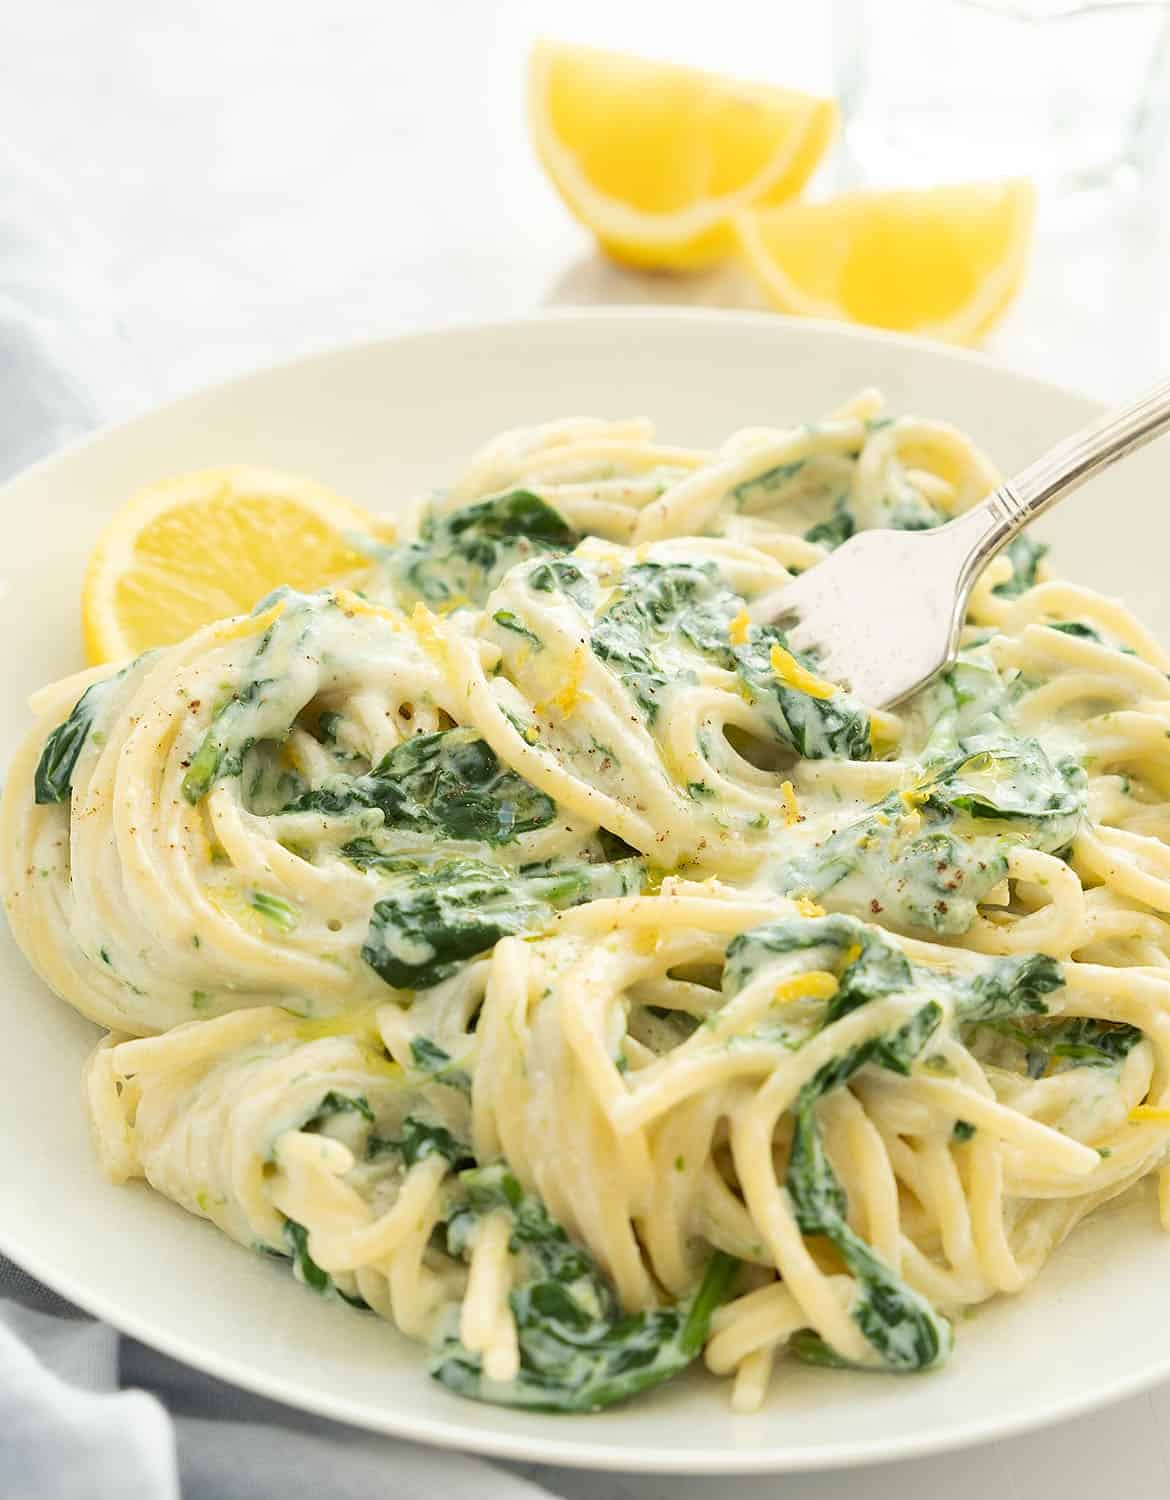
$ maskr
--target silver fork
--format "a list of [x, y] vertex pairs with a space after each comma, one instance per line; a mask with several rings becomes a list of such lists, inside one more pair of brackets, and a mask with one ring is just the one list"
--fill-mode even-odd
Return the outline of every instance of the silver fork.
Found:
[[760, 623], [773, 621], [786, 629], [792, 650], [814, 655], [820, 674], [845, 686], [864, 703], [875, 708], [892, 706], [926, 684], [954, 660], [971, 589], [982, 568], [1024, 527], [1099, 472], [1151, 441], [1170, 427], [1170, 381], [1166, 381], [1132, 403], [1108, 414], [1066, 439], [953, 521], [928, 531], [869, 530], [855, 535], [814, 568], [755, 602], [749, 613]]

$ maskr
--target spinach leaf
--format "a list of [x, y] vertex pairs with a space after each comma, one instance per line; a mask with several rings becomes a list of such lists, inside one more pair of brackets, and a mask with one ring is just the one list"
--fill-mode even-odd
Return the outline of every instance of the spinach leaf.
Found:
[[1031, 739], [979, 745], [969, 740], [962, 755], [936, 772], [926, 786], [909, 794], [940, 816], [949, 817], [961, 811], [973, 818], [1004, 822], [1026, 833], [1032, 846], [1051, 853], [1067, 846], [1075, 834], [1086, 809], [1087, 779], [1080, 765], [1070, 759], [1053, 763], [1038, 741]]
[[293, 1220], [285, 1219], [284, 1232], [298, 1277], [309, 1287], [321, 1294], [326, 1294], [332, 1287], [332, 1278], [317, 1265], [308, 1252], [308, 1233], [304, 1226]]
[[705, 1342], [713, 1311], [726, 1297], [738, 1263], [718, 1252], [711, 1259], [696, 1293], [673, 1306], [624, 1315], [612, 1286], [586, 1250], [574, 1244], [536, 1196], [527, 1193], [503, 1163], [460, 1174], [467, 1201], [448, 1221], [447, 1243], [451, 1254], [468, 1254], [473, 1230], [482, 1215], [503, 1208], [512, 1216], [511, 1250], [521, 1258], [522, 1271], [510, 1298], [520, 1348], [520, 1370], [515, 1380], [503, 1384], [485, 1378], [479, 1358], [466, 1349], [453, 1331], [437, 1352], [431, 1372], [444, 1386], [472, 1399], [539, 1410], [569, 1412], [596, 1411], [664, 1382], [694, 1360]]
[[[720, 592], [712, 567], [689, 564], [639, 563], [624, 571], [618, 582], [618, 595], [596, 622], [591, 639], [592, 653], [616, 671], [652, 726], [657, 718], [660, 696], [673, 675], [655, 656], [652, 647], [681, 625], [683, 613], [698, 603], [711, 603]], [[734, 597], [727, 593], [729, 605]]]
[[1034, 1079], [1072, 1067], [1116, 1067], [1142, 1038], [1141, 1030], [1124, 1023], [1112, 1023], [1086, 1017], [1050, 1018], [1030, 1024], [1018, 1024], [1004, 1018], [974, 1022], [971, 1029], [976, 1037], [984, 1029], [1006, 1039], [1023, 1051], [1024, 1071]]
[[820, 844], [791, 860], [781, 873], [781, 889], [785, 895], [828, 901], [847, 911], [862, 912], [898, 926], [953, 934], [967, 931], [977, 914], [977, 906], [1007, 874], [1007, 841], [993, 836], [960, 840], [941, 827], [913, 833], [923, 825], [896, 792], [833, 833]]
[[1048, 1009], [1044, 996], [1062, 987], [1064, 983], [1061, 967], [1055, 959], [1042, 953], [998, 958], [972, 975], [951, 978], [949, 984], [956, 997], [956, 1016], [962, 1022], [985, 1022], [1023, 1015], [1043, 1015]]
[[558, 560], [542, 563], [528, 571], [527, 582], [530, 591], [541, 593], [563, 593], [585, 612], [593, 609], [594, 591], [592, 582], [578, 566], [571, 562]]
[[582, 878], [567, 884], [565, 874], [526, 876], [480, 860], [455, 858], [394, 878], [386, 895], [375, 904], [361, 957], [388, 983], [400, 989], [426, 989], [455, 973], [462, 964], [493, 946], [501, 937], [539, 930], [550, 921], [555, 909], [608, 895], [624, 894], [641, 884], [641, 864], [633, 869], [610, 865], [582, 866]]
[[[401, 850], [382, 850], [369, 838], [355, 838], [340, 847], [339, 853], [362, 870], [374, 869], [384, 873], [413, 873], [428, 863], [426, 851], [412, 849], [408, 852]], [[443, 856], [436, 851], [432, 862], [438, 862]]]
[[[1056, 854], [1072, 843], [1087, 806], [1087, 780], [1081, 767], [1071, 760], [1053, 763], [1036, 740], [1001, 741], [978, 737], [966, 742], [958, 755], [937, 763], [916, 787], [889, 795], [787, 865], [781, 878], [784, 894], [826, 900], [844, 909], [877, 916], [896, 925], [956, 934], [967, 930], [976, 917], [978, 905], [1007, 874], [1007, 855], [1016, 844]], [[966, 824], [960, 838], [954, 830], [959, 822]]]
[[422, 601], [430, 605], [465, 603], [481, 604], [511, 566], [537, 555], [570, 552], [580, 539], [553, 507], [531, 492], [519, 488], [440, 515], [427, 516], [417, 540], [393, 551], [388, 559], [392, 580], [401, 602]]
[[429, 1075], [437, 1082], [470, 1094], [471, 1080], [467, 1072], [454, 1066], [452, 1058], [447, 1051], [429, 1038], [419, 1035], [411, 1039], [411, 1055], [414, 1066], [420, 1071]]
[[526, 627], [521, 619], [513, 611], [502, 609], [496, 611], [492, 617], [495, 624], [502, 628], [527, 640], [532, 646], [534, 650], [540, 651], [544, 650], [544, 644], [540, 637]]
[[[865, 761], [873, 756], [868, 713], [843, 690], [828, 698], [814, 697], [787, 684], [772, 668], [771, 651], [773, 644], [788, 650], [784, 633], [772, 625], [752, 629], [748, 642], [735, 648], [735, 669], [779, 740], [805, 758], [843, 758]], [[816, 670], [808, 657], [796, 656], [799, 665]]]
[[314, 1132], [319, 1131], [323, 1123], [330, 1118], [343, 1113], [358, 1113], [366, 1122], [373, 1123], [375, 1117], [367, 1099], [363, 1094], [349, 1095], [331, 1089], [324, 1095], [315, 1111], [300, 1128], [304, 1132]]
[[[685, 642], [718, 666], [736, 673], [754, 704], [760, 708], [777, 740], [807, 759], [839, 756], [864, 760], [872, 754], [868, 716], [845, 692], [818, 699], [791, 686], [777, 676], [770, 658], [774, 644], [786, 649], [784, 633], [773, 627], [751, 627], [745, 642], [733, 644], [729, 628], [744, 602], [728, 588], [712, 564], [644, 562], [633, 565], [618, 579], [614, 598], [596, 622], [591, 637], [592, 652], [614, 670], [653, 727], [664, 691], [680, 672], [663, 654], [663, 648]], [[808, 668], [809, 662], [798, 657], [799, 664]]]
[[406, 1165], [412, 1166], [432, 1155], [443, 1156], [455, 1171], [474, 1167], [475, 1163], [469, 1147], [457, 1140], [448, 1128], [440, 1124], [425, 1121], [410, 1114], [403, 1122], [398, 1148]]
[[1084, 622], [1076, 621], [1046, 621], [1047, 628], [1075, 637], [1090, 640], [1098, 644], [1110, 646], [1123, 654], [1134, 656], [1138, 653], [1130, 646], [1107, 641], [1095, 628]]
[[907, 496], [890, 508], [885, 518], [885, 523], [889, 528], [908, 532], [929, 530], [944, 524], [949, 518], [944, 512], [916, 491], [912, 496]]
[[468, 1146], [456, 1138], [449, 1128], [436, 1121], [424, 1119], [414, 1114], [405, 1117], [402, 1123], [400, 1136], [391, 1138], [370, 1134], [366, 1147], [366, 1160], [372, 1161], [387, 1154], [397, 1154], [408, 1168], [433, 1155], [442, 1156], [456, 1172], [475, 1167], [475, 1160]]
[[69, 801], [72, 785], [72, 773], [106, 693], [116, 678], [108, 678], [90, 685], [79, 698], [67, 718], [52, 731], [47, 738], [34, 774], [34, 800], [37, 805], [49, 805]]
[[[243, 767], [245, 757], [255, 742], [254, 736], [241, 732], [251, 716], [250, 710], [261, 700], [265, 688], [271, 685], [272, 679], [254, 677], [242, 688], [232, 694], [220, 708], [195, 753], [183, 779], [182, 790], [185, 800], [194, 806], [204, 797], [218, 779], [239, 774]], [[270, 632], [266, 633], [255, 655], [260, 656]]]
[[1012, 574], [1008, 579], [994, 587], [993, 593], [1005, 597], [1017, 597], [1037, 583], [1037, 566], [1049, 550], [1047, 544], [1035, 542], [1026, 532], [1021, 532], [1007, 545], [1006, 554], [1012, 565]]
[[788, 482], [805, 468], [807, 460], [799, 459], [776, 465], [749, 479], [741, 482], [730, 490], [727, 497], [736, 511], [742, 511], [749, 506], [757, 509], [759, 501], [768, 501], [786, 486]]
[[345, 723], [344, 717], [340, 712], [328, 710], [320, 713], [318, 717], [318, 734], [322, 743], [332, 746], [336, 745], [338, 741], [338, 736]]
[[241, 780], [245, 790], [244, 804], [249, 812], [265, 817], [281, 812], [292, 799], [302, 794], [307, 784], [300, 772], [284, 763], [281, 745], [277, 741], [263, 740], [252, 745], [245, 755], [241, 769]]
[[804, 533], [804, 540], [817, 543], [832, 550], [851, 538], [855, 532], [855, 525], [852, 515], [841, 503], [829, 518], [813, 526]]
[[[723, 985], [728, 1000], [774, 968], [784, 976], [793, 972], [791, 955], [805, 955], [804, 969], [822, 968], [836, 974], [837, 987], [810, 1033], [793, 1039], [796, 1046], [860, 1007], [892, 994], [916, 994], [923, 1000], [905, 1023], [842, 1050], [822, 1065], [802, 1087], [793, 1109], [794, 1128], [785, 1183], [801, 1233], [828, 1237], [858, 1284], [850, 1314], [886, 1369], [898, 1371], [922, 1370], [945, 1359], [951, 1344], [950, 1326], [925, 1300], [900, 1280], [849, 1225], [847, 1198], [825, 1150], [816, 1118], [816, 1104], [833, 1090], [844, 1086], [867, 1064], [907, 1076], [941, 1023], [948, 1003], [958, 1026], [1047, 1013], [1045, 996], [1064, 984], [1060, 965], [1044, 954], [1018, 955], [984, 961], [975, 972], [942, 972], [908, 959], [886, 934], [843, 914], [817, 918], [787, 918], [741, 933], [727, 947]], [[1067, 1035], [1061, 1022], [1058, 1046], [1066, 1046], [1071, 1057], [1090, 1045], [1111, 1058], [1133, 1045], [1133, 1039], [1080, 1026]], [[789, 1344], [796, 1356], [818, 1364], [843, 1365], [848, 1362], [810, 1330], [801, 1330]], [[973, 1128], [960, 1120], [953, 1129], [955, 1140], [969, 1140]]]
[[[950, 1352], [952, 1337], [949, 1324], [923, 1298], [900, 1279], [846, 1222], [847, 1198], [827, 1157], [816, 1120], [815, 1105], [828, 1091], [843, 1086], [858, 1069], [870, 1062], [904, 1074], [939, 1025], [943, 1007], [931, 1000], [897, 1031], [863, 1042], [822, 1067], [801, 1089], [794, 1112], [794, 1132], [785, 1184], [802, 1234], [823, 1234], [835, 1246], [859, 1287], [849, 1312], [887, 1370], [906, 1372], [926, 1369], [942, 1361]], [[843, 1361], [809, 1330], [791, 1346], [798, 1357], [824, 1362]]]
[[603, 827], [597, 830], [597, 838], [603, 858], [608, 862], [615, 863], [638, 857], [638, 851], [607, 829]]
[[440, 837], [501, 845], [549, 824], [557, 813], [554, 801], [500, 762], [492, 748], [470, 728], [456, 728], [414, 737], [397, 746], [365, 776], [338, 776], [303, 794], [284, 809], [288, 812], [318, 811], [333, 816], [365, 808], [378, 808], [387, 827], [433, 833]]
[[1089, 639], [1099, 643], [1103, 643], [1103, 639], [1097, 630], [1085, 623], [1076, 621], [1062, 621], [1060, 622], [1047, 622], [1048, 628], [1079, 638]]
[[821, 1025], [828, 1026], [866, 1003], [914, 988], [952, 999], [956, 1021], [963, 1024], [1047, 1014], [1045, 996], [1064, 986], [1061, 964], [1046, 954], [1032, 953], [984, 959], [975, 971], [945, 973], [909, 960], [885, 932], [844, 914], [834, 914], [816, 918], [783, 918], [736, 935], [727, 947], [723, 979], [724, 998], [730, 999], [788, 954], [808, 953], [808, 968], [822, 968], [836, 974], [838, 988], [827, 1004]]
[[735, 936], [727, 946], [722, 985], [725, 998], [730, 1000], [779, 957], [796, 952], [810, 953], [810, 966], [834, 969], [844, 956], [851, 955], [838, 976], [838, 989], [827, 1012], [826, 1025], [868, 1001], [910, 987], [913, 975], [909, 961], [883, 933], [850, 916], [835, 914], [816, 918], [786, 918], [751, 929]]
[[484, 540], [501, 541], [523, 540], [550, 549], [572, 550], [581, 539], [553, 507], [530, 491], [518, 489], [485, 499], [449, 513], [444, 517], [429, 520], [423, 530], [424, 538], [433, 539], [443, 534], [453, 539], [461, 539], [464, 546], [470, 548], [477, 546]]
[[375, 904], [361, 957], [389, 984], [400, 989], [427, 989], [453, 974], [462, 964], [493, 946], [502, 937], [538, 929], [551, 917], [551, 908], [538, 897], [533, 897], [501, 867], [470, 859], [448, 861], [396, 880], [388, 895]]
[[304, 1226], [291, 1219], [286, 1219], [283, 1226], [284, 1234], [296, 1278], [323, 1297], [335, 1295], [354, 1307], [365, 1309], [369, 1307], [363, 1298], [345, 1293], [337, 1285], [332, 1276], [317, 1265], [311, 1256], [308, 1247], [308, 1232]]

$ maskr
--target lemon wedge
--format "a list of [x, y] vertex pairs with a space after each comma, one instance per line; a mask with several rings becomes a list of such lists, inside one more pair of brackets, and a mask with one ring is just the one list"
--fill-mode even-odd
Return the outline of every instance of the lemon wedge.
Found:
[[541, 42], [533, 50], [529, 71], [529, 124], [537, 154], [567, 206], [595, 234], [606, 252], [620, 261], [648, 268], [689, 269], [708, 264], [735, 249], [730, 217], [750, 204], [777, 204], [800, 190], [821, 158], [836, 126], [836, 107], [831, 101], [776, 87], [738, 82], [695, 70], [581, 46]]
[[378, 523], [367, 513], [310, 480], [251, 467], [231, 467], [188, 474], [154, 484], [130, 500], [115, 516], [90, 558], [82, 594], [82, 625], [86, 652], [91, 664], [119, 660], [152, 647], [175, 643], [214, 620], [249, 610], [267, 593], [281, 585], [310, 589], [348, 580], [369, 566], [368, 560], [346, 542], [347, 532], [375, 533]]
[[962, 344], [976, 343], [1001, 319], [1022, 284], [1030, 249], [1034, 193], [1023, 180], [938, 187], [921, 191], [857, 192], [823, 202], [802, 202], [744, 211], [735, 224], [743, 256], [769, 301], [780, 311], [854, 321], [894, 330], [911, 331]]

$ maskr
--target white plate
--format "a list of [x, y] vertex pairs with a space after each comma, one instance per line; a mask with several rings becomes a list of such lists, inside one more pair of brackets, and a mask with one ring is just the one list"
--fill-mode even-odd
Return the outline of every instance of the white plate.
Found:
[[[0, 939], [0, 986], [5, 1008], [0, 1140], [5, 1142], [0, 1247], [51, 1286], [140, 1339], [213, 1374], [315, 1412], [412, 1439], [536, 1461], [611, 1468], [723, 1473], [841, 1466], [950, 1448], [1069, 1417], [1170, 1375], [1170, 1239], [1160, 1233], [1148, 1194], [1114, 1208], [1078, 1231], [1028, 1293], [991, 1304], [959, 1328], [956, 1355], [942, 1372], [910, 1377], [851, 1375], [782, 1364], [764, 1414], [737, 1418], [727, 1408], [727, 1383], [695, 1373], [621, 1409], [590, 1417], [541, 1416], [468, 1403], [427, 1379], [424, 1354], [377, 1319], [321, 1302], [271, 1259], [251, 1255], [142, 1186], [114, 1188], [100, 1178], [89, 1147], [80, 1103], [79, 1068], [97, 1033], [34, 980], [4, 929]], [[313, 474], [366, 506], [390, 510], [452, 475], [474, 446], [502, 428], [567, 414], [650, 415], [672, 441], [714, 443], [738, 426], [814, 419], [866, 384], [880, 384], [896, 408], [949, 418], [975, 435], [1006, 468], [1025, 460], [1092, 413], [1092, 402], [975, 359], [918, 342], [765, 316], [605, 310], [372, 343], [310, 358], [194, 395], [38, 466], [0, 492], [5, 540], [0, 603], [0, 752], [8, 754], [25, 724], [28, 691], [80, 664], [76, 603], [86, 555], [106, 517], [139, 484], [192, 467], [246, 461]], [[1170, 598], [1164, 560], [1170, 548], [1170, 446], [1142, 453], [1063, 508], [1051, 525], [1063, 570], [1107, 592], [1118, 592], [1170, 640]]]

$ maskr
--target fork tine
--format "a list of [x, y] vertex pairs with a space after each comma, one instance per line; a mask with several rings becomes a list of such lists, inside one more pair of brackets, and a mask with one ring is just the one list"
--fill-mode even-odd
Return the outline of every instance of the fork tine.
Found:
[[787, 631], [789, 649], [801, 653], [818, 653], [824, 650], [819, 639], [820, 634], [813, 625], [801, 619], [797, 623], [795, 627]]
[[838, 658], [830, 657], [818, 661], [817, 665], [819, 673], [827, 680], [847, 690], [852, 689], [852, 673], [850, 667]]
[[749, 614], [754, 620], [778, 624], [786, 620], [798, 618], [803, 611], [798, 599], [791, 596], [791, 584], [781, 588], [772, 590], [754, 602], [749, 608]]
[[964, 520], [923, 532], [864, 530], [843, 544], [829, 558], [753, 602], [751, 618], [763, 624], [783, 613], [783, 632], [789, 649], [806, 658], [817, 675], [843, 686], [872, 708], [895, 704], [930, 680], [953, 654], [956, 601], [963, 601], [972, 525]]

